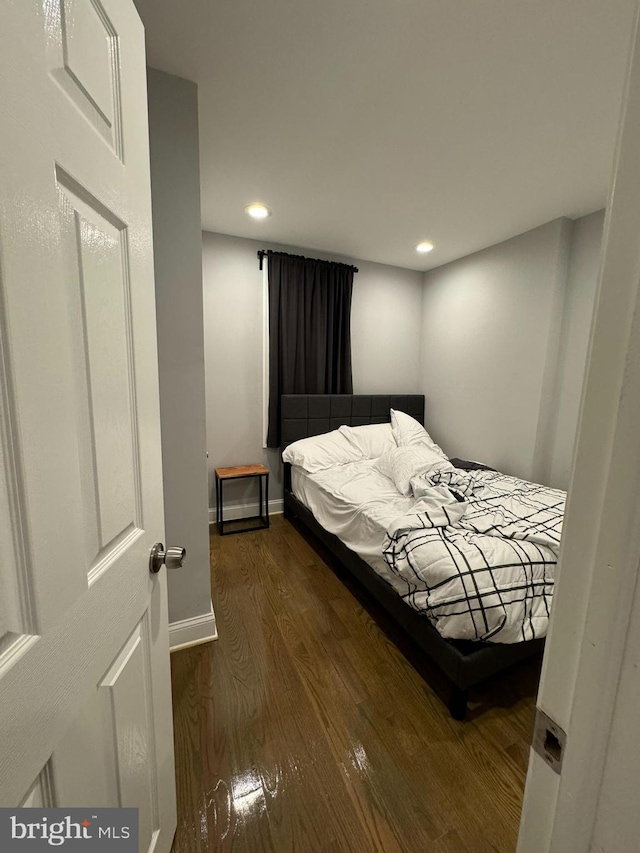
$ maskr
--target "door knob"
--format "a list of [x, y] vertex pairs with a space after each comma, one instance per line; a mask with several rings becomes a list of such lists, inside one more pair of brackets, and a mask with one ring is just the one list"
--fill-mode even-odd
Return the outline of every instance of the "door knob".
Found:
[[158, 573], [163, 564], [169, 569], [177, 569], [183, 567], [186, 556], [186, 549], [179, 547], [168, 547], [165, 552], [164, 543], [156, 543], [151, 550], [149, 561], [149, 569], [151, 573]]

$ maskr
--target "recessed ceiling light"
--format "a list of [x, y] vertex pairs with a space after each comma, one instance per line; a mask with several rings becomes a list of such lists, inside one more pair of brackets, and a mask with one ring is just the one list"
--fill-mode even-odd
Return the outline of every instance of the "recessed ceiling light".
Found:
[[416, 246], [416, 250], [420, 253], [426, 253], [431, 252], [434, 248], [434, 244], [428, 241], [423, 241]]
[[271, 211], [264, 205], [259, 203], [249, 204], [246, 208], [245, 206], [245, 211], [248, 215], [257, 220], [261, 220], [267, 218], [271, 215]]

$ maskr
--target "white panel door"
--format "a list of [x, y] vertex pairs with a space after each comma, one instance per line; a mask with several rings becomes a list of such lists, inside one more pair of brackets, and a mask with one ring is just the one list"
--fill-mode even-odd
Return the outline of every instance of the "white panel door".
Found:
[[140, 808], [141, 850], [169, 851], [176, 825], [165, 570], [151, 576], [147, 564], [152, 544], [163, 539], [163, 517], [144, 44], [143, 29], [131, 0], [3, 0], [0, 10], [0, 805], [131, 806]]

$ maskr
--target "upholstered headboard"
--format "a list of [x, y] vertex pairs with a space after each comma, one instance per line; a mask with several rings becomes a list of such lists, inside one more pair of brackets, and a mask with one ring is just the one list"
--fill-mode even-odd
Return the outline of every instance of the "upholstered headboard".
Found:
[[393, 408], [405, 412], [424, 425], [424, 395], [313, 395], [294, 394], [281, 396], [281, 440], [283, 449], [294, 441], [311, 436], [325, 433], [344, 425], [358, 426], [377, 423], [389, 422], [389, 409]]

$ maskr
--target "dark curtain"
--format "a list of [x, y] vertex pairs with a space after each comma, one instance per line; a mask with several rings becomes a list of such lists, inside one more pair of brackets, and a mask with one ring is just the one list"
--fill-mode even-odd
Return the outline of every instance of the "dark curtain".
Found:
[[280, 396], [288, 393], [323, 394], [352, 393], [351, 339], [350, 322], [354, 268], [344, 264], [268, 252], [269, 315], [269, 418], [267, 447], [280, 447]]

